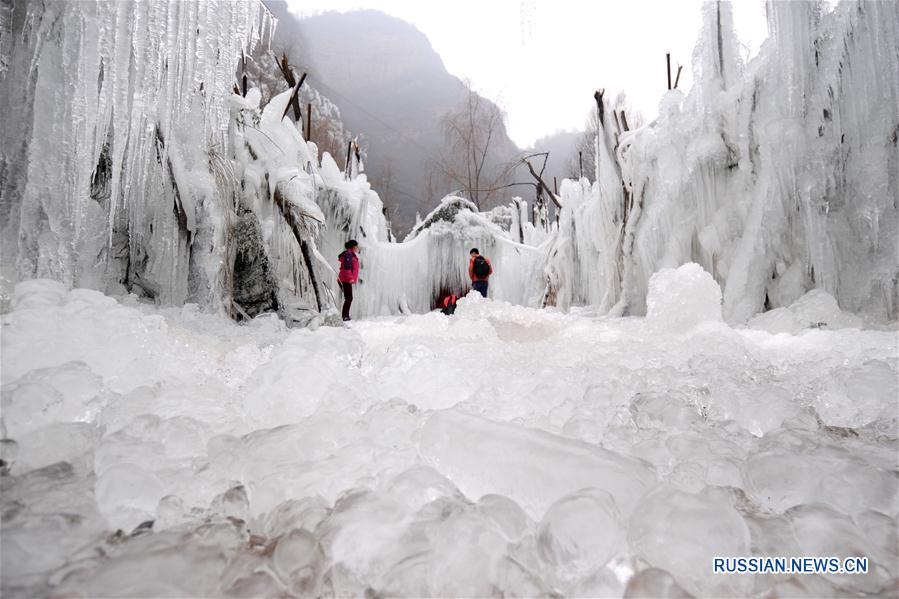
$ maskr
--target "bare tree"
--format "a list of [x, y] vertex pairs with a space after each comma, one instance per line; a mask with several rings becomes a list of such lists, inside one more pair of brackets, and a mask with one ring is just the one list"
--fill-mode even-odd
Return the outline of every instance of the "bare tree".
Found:
[[500, 150], [499, 144], [505, 133], [504, 116], [496, 104], [485, 99], [471, 89], [470, 82], [466, 81], [466, 96], [458, 110], [447, 113], [441, 123], [447, 143], [447, 150], [441, 154], [435, 164], [441, 183], [448, 189], [459, 189], [480, 208], [487, 205], [508, 175], [509, 169], [498, 161], [496, 155]]
[[[592, 181], [595, 177], [596, 155], [596, 136], [599, 129], [599, 115], [595, 106], [589, 111], [585, 126], [585, 131], [578, 139], [572, 155], [569, 159], [568, 168], [569, 177], [576, 179], [583, 176]], [[643, 125], [643, 116], [629, 106], [625, 93], [620, 92], [611, 104], [609, 113], [610, 125], [616, 138], [626, 131], [638, 128]]]

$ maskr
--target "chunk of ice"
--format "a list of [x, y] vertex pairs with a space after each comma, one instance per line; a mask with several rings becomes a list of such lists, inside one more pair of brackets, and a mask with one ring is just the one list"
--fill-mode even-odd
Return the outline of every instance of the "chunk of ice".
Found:
[[425, 461], [450, 478], [468, 497], [496, 493], [511, 497], [533, 517], [542, 515], [557, 499], [584, 488], [595, 487], [609, 492], [622, 514], [629, 515], [639, 498], [646, 493], [655, 481], [655, 474], [647, 464], [609, 451], [540, 431], [526, 429], [510, 424], [497, 422], [452, 410], [432, 413], [421, 431], [420, 451]]
[[699, 264], [687, 263], [675, 269], [669, 268], [658, 270], [650, 279], [647, 300], [646, 322], [648, 326], [660, 331], [677, 333], [686, 332], [705, 322], [722, 322], [722, 294], [718, 283]]

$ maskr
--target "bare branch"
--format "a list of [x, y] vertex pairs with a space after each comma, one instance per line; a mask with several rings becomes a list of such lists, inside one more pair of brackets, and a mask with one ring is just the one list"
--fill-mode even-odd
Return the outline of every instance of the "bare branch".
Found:
[[550, 197], [558, 209], [562, 209], [562, 205], [560, 199], [556, 194], [552, 192], [550, 187], [544, 182], [540, 174], [536, 172], [530, 162], [526, 159], [522, 160], [527, 166], [531, 174], [547, 192]]

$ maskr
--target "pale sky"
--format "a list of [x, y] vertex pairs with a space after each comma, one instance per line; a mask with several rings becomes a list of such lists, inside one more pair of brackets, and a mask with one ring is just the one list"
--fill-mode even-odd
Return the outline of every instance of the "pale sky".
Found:
[[[451, 74], [470, 79], [476, 91], [497, 102], [506, 111], [509, 136], [523, 149], [542, 136], [561, 130], [581, 129], [593, 102], [594, 89], [604, 87], [613, 96], [624, 90], [631, 104], [649, 120], [655, 117], [660, 96], [666, 91], [665, 52], [671, 52], [673, 71], [679, 63], [684, 65], [679, 88], [686, 92], [692, 82], [691, 59], [701, 24], [701, 0], [452, 0], [440, 2], [407, 0], [290, 0], [292, 10], [301, 16], [331, 10], [376, 9], [412, 23], [427, 36]], [[736, 31], [744, 46], [743, 59], [755, 54], [767, 35], [763, 0], [736, 0], [733, 4]]]

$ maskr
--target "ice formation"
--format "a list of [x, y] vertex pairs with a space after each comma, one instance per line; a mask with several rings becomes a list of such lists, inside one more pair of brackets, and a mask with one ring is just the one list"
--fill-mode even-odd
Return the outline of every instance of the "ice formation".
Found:
[[588, 303], [613, 313], [643, 314], [649, 281], [656, 271], [696, 261], [723, 286], [725, 318], [739, 322], [767, 309], [787, 307], [813, 287], [830, 293], [842, 307], [880, 321], [897, 318], [899, 230], [899, 55], [899, 11], [894, 3], [846, 1], [829, 10], [813, 2], [772, 2], [767, 5], [770, 36], [758, 56], [745, 65], [740, 60], [728, 2], [709, 2], [704, 5], [704, 29], [694, 55], [695, 86], [686, 97], [675, 89], [661, 99], [659, 119], [635, 131], [624, 131], [603, 99], [597, 147], [597, 182], [589, 189], [584, 183], [562, 185], [566, 208], [562, 214], [557, 256], [547, 270], [547, 279], [563, 303]]
[[447, 198], [404, 243], [393, 243], [381, 203], [356, 160], [342, 170], [331, 156], [303, 140], [297, 125], [282, 117], [291, 89], [259, 107], [260, 93], [230, 94], [239, 52], [263, 37], [269, 21], [256, 4], [237, 2], [221, 13], [206, 3], [117, 4], [114, 11], [95, 3], [19, 4], [7, 14], [14, 41], [3, 46], [4, 81], [2, 101], [23, 117], [5, 120], [2, 162], [4, 285], [38, 275], [114, 293], [133, 291], [167, 305], [192, 302], [242, 318], [275, 309], [290, 322], [309, 324], [330, 316], [338, 292], [332, 271], [343, 242], [353, 236], [361, 241], [363, 272], [358, 288], [357, 316], [425, 312], [444, 292], [465, 293], [467, 246], [480, 246], [497, 265], [490, 297], [523, 305], [568, 308], [584, 304], [611, 315], [644, 314], [651, 277], [658, 271], [695, 261], [722, 286], [724, 318], [740, 323], [765, 310], [772, 325], [791, 332], [815, 323], [792, 323], [784, 310], [813, 288], [827, 293], [844, 309], [878, 322], [896, 318], [899, 184], [896, 146], [899, 60], [895, 54], [899, 16], [891, 3], [844, 2], [831, 9], [808, 3], [771, 3], [768, 12], [771, 37], [748, 65], [741, 62], [727, 2], [705, 4], [705, 25], [694, 56], [695, 86], [686, 97], [676, 89], [663, 96], [658, 120], [630, 132], [618, 117], [618, 105], [600, 97], [595, 181], [562, 181], [563, 208], [556, 224], [531, 215], [520, 198], [483, 215], [459, 198]]
[[225, 148], [229, 121], [228, 100], [240, 51], [255, 44], [272, 24], [261, 4], [254, 2], [17, 2], [4, 10], [3, 82], [0, 102], [8, 112], [2, 123], [3, 146], [0, 150], [3, 274], [6, 281], [49, 276], [68, 285], [110, 291], [139, 290], [163, 303], [197, 302], [208, 305], [218, 303], [227, 285], [227, 231], [234, 182]]
[[[5, 596], [489, 596], [835, 596], [890, 593], [897, 577], [897, 348], [895, 331], [862, 330], [862, 317], [879, 322], [896, 318], [897, 168], [897, 8], [891, 3], [769, 3], [770, 39], [751, 63], [740, 63], [726, 3], [708, 3], [695, 61], [696, 85], [687, 97], [674, 90], [662, 98], [660, 119], [633, 131], [615, 130], [615, 114], [601, 96], [596, 183], [565, 180], [558, 223], [532, 217], [521, 199], [482, 214], [461, 197], [449, 196], [401, 243], [393, 242], [380, 202], [357, 160], [341, 168], [285, 118], [290, 89], [260, 106], [261, 91], [231, 94], [239, 53], [264, 37], [270, 22], [257, 3], [178, 2], [29, 2], [1, 9], [0, 101], [17, 116], [2, 120], [2, 387], [0, 391], [0, 592]], [[864, 555], [869, 574], [715, 576], [709, 560], [716, 555]], [[350, 237], [360, 240], [361, 277], [351, 327], [315, 327], [334, 316], [336, 256]], [[463, 296], [453, 318], [429, 311], [440, 294], [466, 292], [468, 249], [476, 245], [495, 265], [489, 298]]]
[[[351, 326], [291, 330], [272, 314], [241, 324], [192, 306], [156, 308], [132, 295], [119, 299], [41, 279], [18, 284], [2, 324], [2, 456], [5, 475], [0, 477], [0, 592], [5, 596], [271, 596], [288, 595], [507, 596], [835, 596], [889, 593], [897, 573], [896, 334], [888, 331], [814, 328], [795, 336], [727, 326], [720, 320], [720, 292], [698, 268], [682, 267], [655, 278], [648, 294], [653, 313], [690, 312], [680, 331], [661, 330], [648, 318], [595, 318], [575, 309], [568, 314], [465, 296], [452, 318], [435, 313], [365, 319]], [[869, 558], [868, 575], [714, 575], [711, 560], [716, 555], [859, 555]], [[691, 304], [672, 289], [690, 290]]]

